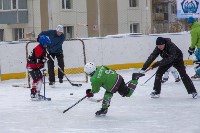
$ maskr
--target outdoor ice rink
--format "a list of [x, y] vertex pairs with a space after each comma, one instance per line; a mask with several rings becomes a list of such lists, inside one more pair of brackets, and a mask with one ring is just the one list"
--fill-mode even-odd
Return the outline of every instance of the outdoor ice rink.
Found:
[[[17, 87], [19, 88], [12, 87], [12, 84], [23, 82], [25, 80], [12, 80], [0, 82], [0, 133], [200, 133], [200, 99], [192, 99], [191, 95], [188, 95], [182, 82], [175, 83], [172, 74], [170, 73], [169, 81], [163, 84], [162, 87], [161, 97], [158, 99], [153, 99], [149, 97], [152, 90], [154, 81], [154, 77], [144, 85], [141, 85], [156, 72], [152, 70], [146, 73], [145, 77], [140, 78], [139, 83], [133, 95], [129, 98], [122, 97], [117, 93], [113, 96], [110, 107], [106, 116], [102, 117], [96, 117], [95, 112], [101, 108], [101, 103], [92, 102], [86, 99], [81, 102], [64, 114], [61, 112], [85, 96], [85, 90], [90, 88], [90, 83], [83, 83], [83, 87], [73, 87], [66, 81], [62, 84], [56, 83], [56, 88], [50, 88], [46, 83], [46, 96], [52, 98], [52, 101], [30, 101], [30, 90], [27, 88]], [[137, 71], [136, 69], [130, 69], [128, 70], [122, 70], [118, 71], [124, 78], [127, 83], [131, 78], [132, 72]], [[193, 76], [194, 72], [193, 66], [187, 66], [187, 72], [189, 76]], [[96, 94], [94, 98], [98, 99], [102, 98], [104, 91], [103, 87], [98, 94]], [[200, 95], [200, 80], [193, 82]], [[69, 94], [73, 92], [73, 96]]]

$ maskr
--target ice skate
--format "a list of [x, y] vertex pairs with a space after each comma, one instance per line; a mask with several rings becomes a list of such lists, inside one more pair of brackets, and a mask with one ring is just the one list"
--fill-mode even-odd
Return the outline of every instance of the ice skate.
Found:
[[55, 82], [49, 82], [49, 86], [52, 88], [55, 88]]
[[199, 98], [198, 97], [198, 93], [194, 92], [192, 94], [192, 98], [195, 99]]
[[32, 90], [31, 88], [31, 94], [30, 95], [31, 99], [34, 98], [32, 99], [36, 98], [36, 90]]
[[107, 113], [108, 109], [101, 109], [95, 113], [97, 117], [98, 116], [105, 116]]
[[196, 74], [190, 78], [193, 79], [199, 79], [200, 77], [200, 75]]
[[164, 83], [169, 80], [167, 79], [169, 78], [163, 78], [161, 82]]
[[175, 82], [179, 82], [180, 80], [180, 78], [175, 79]]
[[151, 96], [151, 98], [159, 98], [160, 96], [160, 94], [157, 94], [155, 91], [150, 94]]

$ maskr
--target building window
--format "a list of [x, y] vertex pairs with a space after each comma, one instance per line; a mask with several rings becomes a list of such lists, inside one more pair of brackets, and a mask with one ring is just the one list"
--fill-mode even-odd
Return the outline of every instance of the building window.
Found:
[[72, 0], [62, 0], [62, 9], [72, 9]]
[[0, 10], [2, 10], [2, 4], [3, 6], [2, 1], [2, 0], [0, 0]]
[[10, 10], [15, 9], [13, 10], [18, 9], [27, 9], [27, 0], [0, 0], [0, 11], [1, 9], [6, 10]]
[[17, 9], [17, 0], [12, 0], [12, 4], [11, 2], [12, 6], [12, 9]]
[[138, 0], [129, 0], [129, 6], [132, 7], [137, 7], [138, 5]]
[[24, 29], [22, 28], [15, 28], [14, 31], [14, 40], [16, 41], [20, 39], [24, 38]]
[[162, 5], [156, 5], [156, 9], [155, 7], [156, 13], [163, 13], [163, 10]]
[[176, 14], [176, 5], [172, 5], [172, 14]]
[[2, 2], [3, 6], [3, 10], [11, 10], [11, 0], [3, 0], [3, 4]]
[[4, 41], [4, 29], [0, 29], [0, 41]]
[[133, 23], [131, 24], [130, 25], [130, 33], [139, 33], [139, 23]]
[[74, 27], [72, 26], [64, 26], [64, 31], [65, 39], [73, 38], [74, 36], [73, 37], [74, 31]]

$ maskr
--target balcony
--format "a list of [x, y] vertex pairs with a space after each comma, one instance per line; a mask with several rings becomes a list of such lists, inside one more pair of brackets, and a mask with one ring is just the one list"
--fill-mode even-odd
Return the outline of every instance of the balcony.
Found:
[[0, 19], [1, 17], [0, 21], [0, 24], [15, 24], [28, 23], [28, 10], [7, 10], [5, 11], [0, 11]]

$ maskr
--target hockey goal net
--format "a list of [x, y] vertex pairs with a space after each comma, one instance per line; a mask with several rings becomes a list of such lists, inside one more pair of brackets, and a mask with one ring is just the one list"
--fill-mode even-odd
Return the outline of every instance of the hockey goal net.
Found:
[[[68, 79], [72, 82], [86, 82], [89, 80], [84, 72], [83, 68], [86, 63], [85, 47], [84, 42], [80, 39], [69, 39], [65, 41], [64, 42], [62, 46], [63, 47], [64, 61], [65, 66], [64, 68], [64, 72]], [[28, 58], [28, 56], [36, 45], [38, 45], [38, 42], [28, 42], [26, 45], [26, 58]], [[58, 82], [57, 73], [58, 75], [58, 65], [57, 60], [55, 57], [54, 67], [56, 78], [56, 82]], [[31, 80], [32, 80], [28, 73], [26, 71], [27, 75], [27, 79], [28, 87], [31, 87]], [[65, 80], [65, 75], [63, 78], [64, 82], [68, 82], [66, 78]], [[47, 64], [45, 64], [45, 68], [47, 69]], [[47, 80], [48, 78], [48, 72], [47, 74]], [[48, 80], [45, 81], [48, 82]]]

